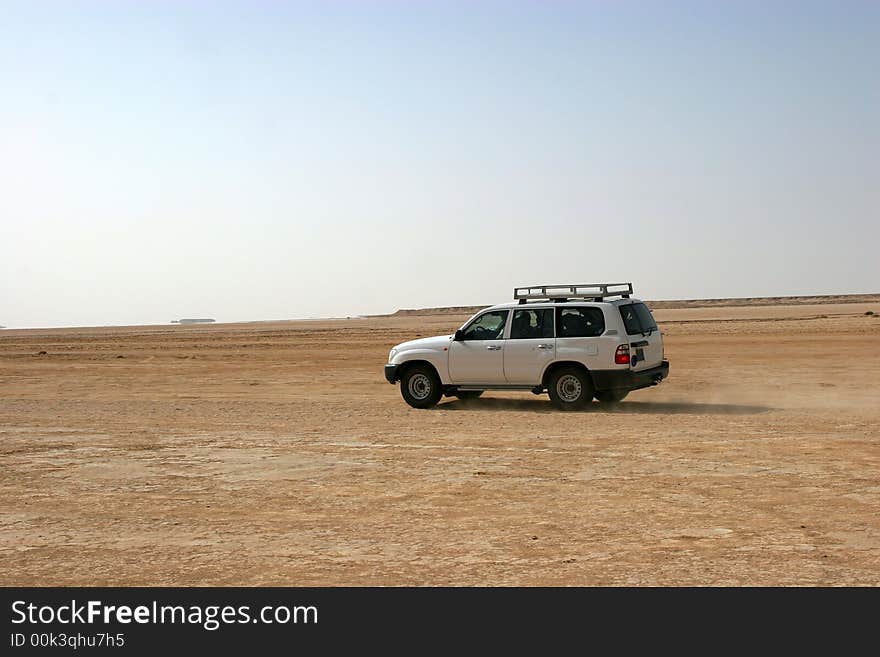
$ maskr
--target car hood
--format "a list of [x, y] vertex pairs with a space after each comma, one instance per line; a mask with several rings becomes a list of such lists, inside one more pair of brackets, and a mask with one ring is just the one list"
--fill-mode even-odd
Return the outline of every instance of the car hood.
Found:
[[401, 343], [394, 347], [397, 351], [401, 351], [419, 349], [432, 349], [441, 350], [449, 345], [452, 335], [445, 335], [443, 336], [435, 336], [426, 338], [422, 338]]

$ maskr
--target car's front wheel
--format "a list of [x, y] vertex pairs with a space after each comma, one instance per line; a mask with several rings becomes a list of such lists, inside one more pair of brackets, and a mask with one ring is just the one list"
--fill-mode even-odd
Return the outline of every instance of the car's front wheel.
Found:
[[443, 393], [441, 381], [435, 370], [427, 365], [415, 365], [406, 369], [400, 380], [401, 393], [405, 401], [414, 408], [424, 409], [432, 407], [438, 403]]
[[584, 370], [576, 367], [561, 367], [552, 374], [549, 381], [548, 392], [551, 400], [558, 409], [566, 411], [579, 410], [585, 408], [593, 398], [594, 390], [591, 378]]

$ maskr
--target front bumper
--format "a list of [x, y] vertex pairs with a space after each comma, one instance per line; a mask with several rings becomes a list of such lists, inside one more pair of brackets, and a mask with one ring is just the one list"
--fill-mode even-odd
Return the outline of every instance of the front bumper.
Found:
[[399, 369], [399, 365], [391, 364], [386, 364], [384, 367], [384, 371], [385, 377], [388, 382], [392, 384], [396, 383], [399, 378], [397, 374]]
[[658, 367], [638, 371], [628, 370], [594, 370], [590, 371], [596, 391], [619, 390], [634, 390], [659, 384], [663, 379], [667, 378], [669, 371], [669, 362], [665, 360]]

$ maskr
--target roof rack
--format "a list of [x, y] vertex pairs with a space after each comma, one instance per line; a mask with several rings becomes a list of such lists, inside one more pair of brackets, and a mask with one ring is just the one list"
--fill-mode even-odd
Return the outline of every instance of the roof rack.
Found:
[[596, 301], [601, 301], [607, 297], [616, 296], [623, 298], [629, 298], [633, 291], [632, 283], [598, 283], [594, 284], [539, 285], [514, 288], [514, 299], [518, 300], [520, 304], [524, 304], [529, 300], [553, 300], [557, 302], [562, 302], [572, 299], [592, 299]]

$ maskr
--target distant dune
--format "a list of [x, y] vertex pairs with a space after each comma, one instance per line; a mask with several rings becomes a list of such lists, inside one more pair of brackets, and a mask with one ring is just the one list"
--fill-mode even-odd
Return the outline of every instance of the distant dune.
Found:
[[[784, 305], [831, 304], [873, 302], [880, 302], [880, 293], [868, 294], [795, 296], [732, 298], [677, 300], [655, 300], [646, 302], [652, 309], [669, 309], [715, 307], [759, 306]], [[393, 313], [385, 315], [375, 315], [375, 317], [400, 316], [457, 315], [472, 314], [483, 308], [494, 304], [486, 304], [478, 306], [461, 306], [414, 309], [400, 309]]]

